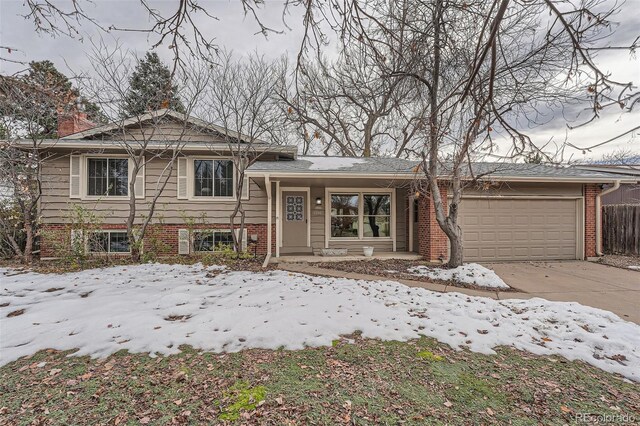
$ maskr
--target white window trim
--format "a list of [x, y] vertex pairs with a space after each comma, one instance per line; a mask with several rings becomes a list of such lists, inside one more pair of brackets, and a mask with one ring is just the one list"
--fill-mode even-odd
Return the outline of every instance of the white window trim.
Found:
[[116, 233], [127, 233], [127, 230], [117, 229], [109, 229], [107, 230], [101, 229], [97, 230], [90, 230], [85, 233], [85, 239], [84, 243], [85, 247], [85, 251], [87, 254], [98, 255], [102, 254], [105, 255], [121, 255], [119, 254], [125, 255], [131, 253], [131, 244], [129, 244], [129, 250], [125, 252], [112, 252], [109, 250], [105, 252], [100, 251], [98, 252], [94, 252], [90, 250], [89, 240], [90, 234], [95, 233], [109, 233], [107, 234]]
[[[81, 154], [80, 187], [81, 200], [100, 200], [104, 199], [113, 200], [129, 200], [130, 198], [129, 193], [130, 189], [129, 185], [131, 181], [132, 175], [131, 160], [128, 155], [124, 154]], [[88, 178], [89, 180], [88, 171], [88, 163], [89, 159], [105, 159], [103, 158], [111, 159], [109, 158], [118, 159], [128, 159], [128, 172], [127, 195], [123, 196], [99, 195], [88, 195]]]
[[[378, 241], [392, 241], [395, 252], [396, 238], [396, 234], [395, 230], [396, 226], [396, 192], [395, 188], [364, 189], [360, 188], [325, 188], [325, 248], [329, 248], [329, 242], [334, 243], [344, 241], [365, 241], [369, 242]], [[331, 237], [331, 195], [358, 195], [358, 237]], [[364, 237], [364, 195], [390, 195], [390, 237]]]
[[191, 248], [193, 253], [217, 253], [219, 252], [214, 245], [213, 247], [214, 249], [210, 251], [206, 251], [196, 250], [194, 243], [195, 241], [195, 233], [209, 232], [213, 233], [218, 232], [226, 232], [232, 234], [232, 229], [193, 229], [191, 233], [190, 240]]
[[[237, 183], [237, 179], [236, 166], [232, 156], [187, 156], [187, 192], [188, 200], [194, 202], [222, 202], [237, 201], [236, 187]], [[195, 178], [195, 171], [194, 164], [195, 160], [209, 160], [213, 161], [218, 160], [231, 160], [233, 169], [232, 173], [233, 179], [233, 196], [194, 196], [195, 188], [194, 182]]]

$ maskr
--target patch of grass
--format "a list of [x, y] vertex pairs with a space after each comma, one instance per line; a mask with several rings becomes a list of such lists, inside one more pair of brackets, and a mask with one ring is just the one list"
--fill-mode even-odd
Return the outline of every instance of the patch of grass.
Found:
[[223, 399], [220, 405], [223, 406], [222, 413], [217, 417], [221, 420], [234, 421], [239, 419], [242, 412], [246, 412], [254, 410], [265, 400], [266, 394], [266, 390], [264, 386], [249, 387], [248, 383], [244, 381], [238, 381], [229, 388], [223, 395]]
[[425, 360], [437, 362], [445, 360], [443, 356], [437, 355], [432, 352], [428, 350], [423, 350], [417, 353], [417, 357], [418, 357]]
[[179, 354], [152, 358], [145, 354], [132, 354], [122, 351], [102, 360], [71, 356], [71, 351], [42, 351], [29, 358], [23, 358], [0, 368], [0, 425], [43, 424], [51, 425], [138, 424], [142, 421], [155, 425], [186, 424], [193, 425], [225, 422], [233, 424], [402, 424], [411, 425], [440, 424], [464, 425], [471, 424], [573, 424], [578, 412], [640, 416], [640, 387], [581, 362], [571, 362], [559, 357], [536, 356], [509, 348], [497, 348], [495, 355], [485, 355], [464, 351], [456, 351], [432, 339], [423, 338], [407, 342], [369, 340], [353, 335], [348, 343], [294, 351], [249, 350], [228, 354], [207, 353], [183, 345]]

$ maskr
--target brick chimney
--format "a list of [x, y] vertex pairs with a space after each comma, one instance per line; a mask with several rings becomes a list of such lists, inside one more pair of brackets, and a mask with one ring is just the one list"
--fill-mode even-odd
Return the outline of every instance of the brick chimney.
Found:
[[62, 138], [63, 137], [90, 129], [96, 126], [94, 123], [87, 119], [87, 114], [76, 109], [72, 111], [66, 112], [58, 112], [58, 137]]

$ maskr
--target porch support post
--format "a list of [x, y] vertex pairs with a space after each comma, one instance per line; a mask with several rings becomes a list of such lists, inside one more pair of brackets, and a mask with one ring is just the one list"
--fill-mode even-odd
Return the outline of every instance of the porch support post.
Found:
[[414, 199], [415, 201], [415, 195], [410, 195], [407, 197], [408, 203], [408, 252], [414, 252], [414, 241], [413, 237], [414, 229], [414, 223], [413, 223], [415, 204]]
[[396, 221], [397, 212], [396, 205], [397, 189], [393, 188], [392, 192], [391, 201], [391, 227], [392, 247], [392, 251], [396, 253], [397, 241], [397, 232], [396, 227], [397, 219]]
[[281, 198], [280, 185], [280, 181], [276, 181], [276, 240], [276, 257], [279, 257], [280, 252], [281, 240], [282, 236], [281, 235], [281, 219], [280, 221], [281, 213]]
[[267, 214], [267, 256], [270, 257], [272, 253], [272, 199], [271, 182], [268, 173], [265, 177], [265, 187], [267, 194], [267, 207], [268, 205]]

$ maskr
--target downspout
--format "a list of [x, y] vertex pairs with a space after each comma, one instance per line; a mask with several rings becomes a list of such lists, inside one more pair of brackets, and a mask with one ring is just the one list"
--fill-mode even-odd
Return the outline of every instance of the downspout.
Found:
[[601, 196], [612, 192], [620, 188], [620, 180], [615, 180], [612, 187], [602, 191], [596, 196], [595, 204], [596, 214], [596, 256], [603, 256], [602, 249], [602, 242], [601, 209]]
[[271, 185], [270, 178], [269, 174], [265, 174], [265, 187], [267, 194], [267, 203], [268, 207], [267, 216], [267, 253], [264, 260], [263, 264], [263, 268], [267, 267], [271, 258], [272, 253], [271, 249], [272, 245], [272, 202]]

